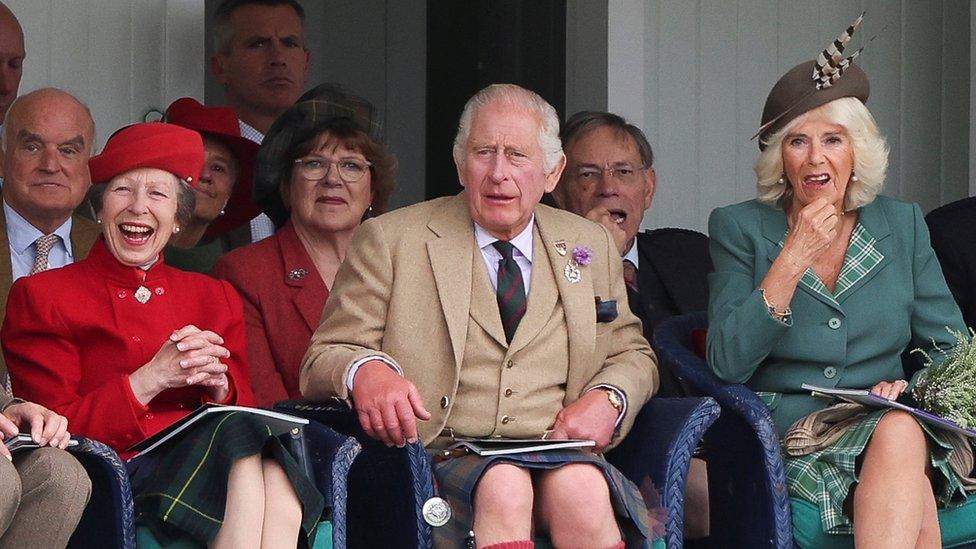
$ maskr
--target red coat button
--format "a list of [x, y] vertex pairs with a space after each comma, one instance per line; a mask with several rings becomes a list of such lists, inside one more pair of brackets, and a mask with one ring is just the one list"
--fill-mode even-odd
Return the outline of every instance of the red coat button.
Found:
[[118, 298], [123, 299], [126, 297], [127, 297], [127, 291], [125, 290], [118, 290], [117, 295]]
[[162, 295], [166, 292], [165, 291], [163, 287], [156, 287], [155, 290], [154, 289], [156, 295]]

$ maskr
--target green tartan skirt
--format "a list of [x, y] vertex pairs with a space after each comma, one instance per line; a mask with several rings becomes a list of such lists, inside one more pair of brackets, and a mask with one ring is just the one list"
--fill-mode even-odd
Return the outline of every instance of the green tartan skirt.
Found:
[[259, 454], [275, 460], [282, 466], [303, 507], [302, 529], [311, 547], [315, 529], [324, 508], [324, 498], [278, 437], [286, 432], [266, 422], [263, 416], [240, 412], [228, 412], [205, 418], [176, 438], [145, 456], [138, 456], [127, 463], [131, 481], [137, 523], [147, 526], [161, 542], [189, 538], [207, 544], [213, 540], [223, 523], [230, 469], [238, 459]]
[[473, 509], [474, 493], [478, 482], [490, 466], [499, 463], [509, 463], [528, 469], [553, 469], [569, 463], [589, 463], [599, 468], [603, 473], [609, 487], [612, 505], [628, 549], [650, 548], [653, 540], [663, 536], [666, 511], [661, 505], [660, 494], [648, 477], [639, 488], [605, 460], [602, 455], [576, 449], [559, 449], [517, 454], [488, 456], [484, 457], [472, 454], [435, 463], [434, 473], [438, 488], [438, 494], [447, 501], [452, 511], [451, 517], [447, 524], [433, 529], [434, 546], [439, 549], [464, 547], [473, 525], [474, 513]]
[[[785, 458], [789, 497], [802, 499], [816, 505], [820, 512], [823, 531], [829, 534], [853, 534], [852, 519], [845, 514], [843, 508], [851, 488], [858, 480], [856, 461], [867, 445], [880, 419], [888, 410], [878, 410], [867, 414], [859, 421], [848, 429], [834, 444], [824, 449], [802, 456]], [[936, 490], [935, 497], [940, 508], [963, 503], [967, 498], [961, 481], [951, 467], [949, 461], [953, 446], [943, 433], [923, 422], [919, 422], [930, 443], [930, 458], [933, 469]]]

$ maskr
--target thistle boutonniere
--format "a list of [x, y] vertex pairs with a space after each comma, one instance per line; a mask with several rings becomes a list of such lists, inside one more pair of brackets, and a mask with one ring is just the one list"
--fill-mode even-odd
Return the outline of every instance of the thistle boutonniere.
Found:
[[581, 267], [585, 267], [591, 263], [593, 256], [593, 252], [591, 248], [584, 246], [575, 246], [572, 252], [571, 258], [564, 269], [564, 275], [569, 282], [575, 284], [581, 280]]

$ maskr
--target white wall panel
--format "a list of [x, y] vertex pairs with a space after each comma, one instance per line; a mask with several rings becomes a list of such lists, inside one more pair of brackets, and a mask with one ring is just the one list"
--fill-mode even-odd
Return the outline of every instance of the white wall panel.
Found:
[[645, 71], [645, 44], [635, 38], [646, 35], [643, 13], [645, 9], [652, 9], [651, 5], [641, 0], [615, 0], [610, 3], [608, 15], [608, 50], [609, 62], [607, 68], [608, 92], [608, 104], [618, 106], [618, 113], [626, 118], [643, 119], [645, 85], [643, 78]]
[[123, 0], [5, 0], [8, 7], [16, 14], [24, 29], [27, 54], [20, 90], [21, 94], [40, 88], [50, 86], [68, 90], [89, 106], [95, 119], [99, 147], [117, 128], [141, 120], [150, 109], [162, 110], [177, 97], [187, 95], [203, 98], [203, 36], [204, 32], [203, 5], [197, 0], [141, 0], [134, 2]]
[[[758, 126], [765, 97], [777, 78], [794, 65], [812, 58], [865, 8], [868, 12], [863, 28], [855, 35], [854, 48], [879, 33], [858, 61], [870, 77], [872, 89], [868, 105], [888, 139], [891, 152], [886, 194], [921, 203], [924, 210], [966, 196], [970, 183], [971, 35], [976, 23], [969, 0], [649, 0], [643, 3], [612, 0], [608, 1], [608, 74], [626, 73], [630, 80], [609, 78], [608, 107], [642, 126], [654, 146], [659, 185], [651, 213], [644, 219], [646, 227], [681, 226], [704, 230], [712, 208], [755, 197], [755, 180], [752, 168], [758, 153], [756, 142], [748, 140]], [[634, 40], [643, 40], [643, 68], [634, 66]], [[634, 109], [635, 94], [643, 94], [642, 108]]]

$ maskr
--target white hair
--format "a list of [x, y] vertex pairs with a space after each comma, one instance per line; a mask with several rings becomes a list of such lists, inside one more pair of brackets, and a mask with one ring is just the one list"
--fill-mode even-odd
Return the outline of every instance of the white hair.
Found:
[[475, 111], [490, 104], [498, 103], [526, 110], [538, 115], [540, 124], [539, 135], [539, 143], [543, 151], [544, 169], [547, 174], [551, 173], [559, 164], [564, 155], [559, 134], [559, 120], [555, 108], [534, 92], [513, 84], [493, 84], [481, 90], [469, 99], [463, 110], [454, 142], [453, 155], [457, 165], [463, 165], [465, 158], [464, 150], [468, 140]]
[[852, 97], [845, 97], [830, 102], [809, 111], [793, 120], [768, 138], [766, 149], [761, 153], [754, 166], [757, 179], [758, 200], [769, 205], [781, 207], [793, 197], [793, 191], [789, 181], [785, 179], [782, 152], [783, 141], [800, 123], [811, 115], [844, 127], [846, 133], [851, 140], [853, 151], [853, 168], [858, 180], [848, 184], [844, 207], [845, 211], [851, 211], [869, 204], [882, 189], [888, 164], [888, 148], [886, 142], [869, 110], [860, 100]]

